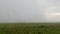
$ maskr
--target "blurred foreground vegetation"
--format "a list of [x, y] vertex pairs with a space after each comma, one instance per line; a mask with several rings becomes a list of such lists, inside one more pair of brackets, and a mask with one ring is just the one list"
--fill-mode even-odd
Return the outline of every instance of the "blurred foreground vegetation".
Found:
[[0, 34], [60, 34], [60, 23], [0, 23]]

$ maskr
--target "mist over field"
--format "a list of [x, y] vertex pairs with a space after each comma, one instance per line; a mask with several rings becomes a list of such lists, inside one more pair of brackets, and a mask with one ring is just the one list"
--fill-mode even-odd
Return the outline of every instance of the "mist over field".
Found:
[[[59, 18], [60, 18], [60, 15], [58, 15], [58, 17], [56, 17], [56, 14], [55, 17], [53, 17], [53, 16], [51, 17], [51, 14], [50, 17], [48, 17], [49, 15], [46, 14], [48, 12], [48, 14], [51, 12], [51, 13], [56, 13], [56, 12], [59, 13], [60, 12], [60, 10], [57, 9], [60, 9], [60, 0], [0, 0], [0, 22], [55, 22], [56, 21], [59, 22], [60, 20]], [[52, 18], [51, 20], [50, 18]], [[54, 11], [54, 10], [56, 10]], [[52, 8], [51, 8], [52, 7]], [[58, 7], [59, 7], [59, 8]], [[51, 10], [51, 11], [50, 10]], [[53, 17], [53, 18], [52, 18]], [[53, 18], [54, 18], [54, 19]], [[57, 19], [58, 18], [58, 19]]]

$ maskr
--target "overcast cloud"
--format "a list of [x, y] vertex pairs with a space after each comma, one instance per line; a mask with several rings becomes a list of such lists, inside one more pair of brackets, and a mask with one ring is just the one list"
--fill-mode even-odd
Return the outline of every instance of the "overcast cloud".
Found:
[[46, 9], [46, 8], [51, 6], [55, 6], [58, 5], [56, 6], [60, 5], [60, 0], [0, 0], [0, 22], [46, 22], [47, 21], [44, 14], [45, 13], [44, 9]]

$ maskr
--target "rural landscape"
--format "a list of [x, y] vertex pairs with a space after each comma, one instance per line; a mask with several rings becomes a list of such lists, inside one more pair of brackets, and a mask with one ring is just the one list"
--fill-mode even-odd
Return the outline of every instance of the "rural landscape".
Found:
[[0, 34], [60, 34], [60, 23], [0, 23]]

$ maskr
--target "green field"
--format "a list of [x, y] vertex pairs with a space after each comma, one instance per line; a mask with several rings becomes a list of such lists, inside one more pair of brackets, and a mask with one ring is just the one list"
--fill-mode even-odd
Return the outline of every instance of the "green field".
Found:
[[60, 23], [0, 23], [0, 34], [60, 34]]

